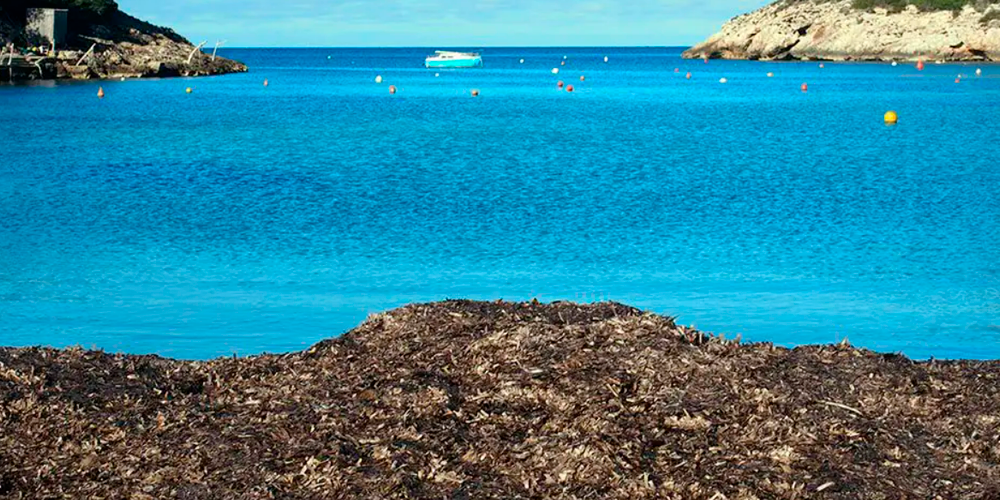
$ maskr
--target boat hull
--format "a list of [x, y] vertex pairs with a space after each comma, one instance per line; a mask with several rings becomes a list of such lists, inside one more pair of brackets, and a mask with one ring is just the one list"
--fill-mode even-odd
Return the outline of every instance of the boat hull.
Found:
[[424, 62], [427, 68], [468, 68], [483, 67], [482, 57], [477, 57], [475, 58], [438, 60], [428, 59]]

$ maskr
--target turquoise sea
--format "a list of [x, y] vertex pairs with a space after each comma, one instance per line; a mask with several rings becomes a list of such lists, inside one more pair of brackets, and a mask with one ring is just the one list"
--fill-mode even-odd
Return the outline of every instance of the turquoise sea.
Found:
[[[484, 70], [435, 71], [422, 68], [427, 49], [352, 49], [224, 50], [219, 53], [248, 63], [251, 73], [210, 78], [112, 82], [66, 82], [0, 87], [0, 345], [73, 345], [195, 359], [298, 350], [354, 327], [369, 314], [409, 303], [451, 298], [619, 301], [665, 314], [712, 332], [786, 345], [840, 341], [921, 358], [1000, 358], [1000, 66], [930, 64], [919, 73], [912, 65], [682, 61], [679, 48], [483, 48]], [[882, 123], [887, 110], [899, 112], [897, 126]], [[575, 86], [573, 94], [556, 88], [559, 79]]]

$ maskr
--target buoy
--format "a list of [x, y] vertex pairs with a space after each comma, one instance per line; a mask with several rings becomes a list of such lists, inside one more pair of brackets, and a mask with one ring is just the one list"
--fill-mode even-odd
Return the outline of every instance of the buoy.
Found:
[[808, 87], [807, 83], [803, 83], [801, 86], [801, 90], [802, 92], [806, 92], [808, 91]]
[[569, 57], [564, 55], [564, 59], [563, 57], [564, 60], [569, 59], [567, 58]]
[[686, 75], [686, 79], [691, 79], [691, 75], [692, 76], [690, 72], [689, 71]]
[[707, 57], [704, 58], [704, 62], [706, 65], [709, 61], [709, 58]]
[[126, 79], [126, 77], [122, 76], [120, 79], [120, 81], [125, 81]]
[[891, 64], [891, 66], [895, 67], [899, 64], [895, 61], [894, 60]]
[[675, 68], [674, 71], [674, 73], [679, 73], [679, 68]]
[[375, 79], [375, 82], [378, 83], [382, 83], [383, 79], [381, 75], [377, 75]]
[[897, 113], [893, 111], [889, 111], [885, 113], [884, 118], [885, 123], [889, 124], [893, 124], [897, 123], [898, 119]]
[[561, 61], [561, 66], [565, 66], [565, 61], [563, 61], [562, 63]]
[[982, 70], [979, 68], [977, 68], [975, 73], [977, 77], [982, 76]]
[[955, 83], [960, 83], [961, 79], [960, 78], [956, 78], [955, 81]]
[[558, 74], [559, 72], [559, 68], [553, 68], [552, 70], [552, 74]]
[[724, 77], [722, 78], [720, 78], [719, 83], [727, 83], [728, 80]]
[[523, 64], [524, 63], [524, 59], [520, 59], [520, 64]]
[[435, 77], [439, 77], [440, 75], [440, 73], [435, 73]]
[[574, 87], [571, 85], [570, 85], [566, 87], [566, 91], [568, 92], [572, 92], [574, 91]]
[[393, 85], [390, 85], [389, 90], [390, 94], [394, 94], [397, 92], [397, 88]]
[[102, 87], [99, 87], [99, 89], [97, 93], [97, 97], [102, 98], [106, 95], [105, 94]]
[[190, 87], [189, 87], [187, 88], [186, 89], [186, 93], [191, 94], [193, 91], [194, 90]]
[[585, 76], [583, 75], [580, 76], [580, 81], [585, 81]]
[[609, 60], [608, 56], [605, 56], [604, 58], [604, 62], [607, 63]]
[[270, 84], [269, 83], [267, 79], [266, 78], [263, 82], [263, 86], [266, 87]]
[[477, 89], [473, 89], [471, 92], [471, 93], [473, 97], [477, 97], [480, 95], [480, 91]]
[[774, 76], [773, 72], [769, 72], [765, 75], [768, 77], [769, 77], [769, 78]]
[[916, 63], [916, 68], [918, 71], [922, 71], [924, 68], [924, 63], [922, 60], [918, 60], [917, 65]]
[[820, 67], [821, 69], [825, 67], [826, 66], [822, 63], [820, 63], [819, 65], [819, 69]]
[[558, 88], [563, 88], [564, 86], [564, 82], [559, 80], [557, 84]]

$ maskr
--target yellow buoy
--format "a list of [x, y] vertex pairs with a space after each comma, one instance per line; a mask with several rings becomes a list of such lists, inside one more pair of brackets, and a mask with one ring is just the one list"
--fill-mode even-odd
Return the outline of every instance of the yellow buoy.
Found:
[[885, 113], [884, 118], [885, 123], [889, 124], [893, 124], [897, 123], [898, 119], [897, 113], [894, 111], [889, 111]]
[[193, 91], [191, 87], [187, 87], [189, 88], [186, 88], [186, 93], [191, 94]]

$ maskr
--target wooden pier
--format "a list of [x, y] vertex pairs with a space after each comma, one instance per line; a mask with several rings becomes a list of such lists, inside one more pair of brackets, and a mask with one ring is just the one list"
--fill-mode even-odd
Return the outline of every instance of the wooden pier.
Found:
[[50, 78], [54, 77], [54, 62], [52, 58], [40, 56], [26, 56], [14, 54], [2, 54], [0, 57], [0, 81], [32, 80]]

